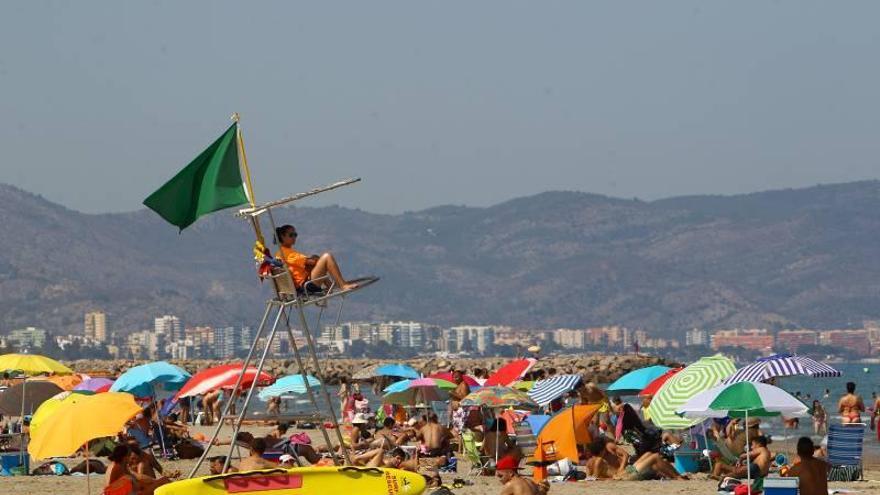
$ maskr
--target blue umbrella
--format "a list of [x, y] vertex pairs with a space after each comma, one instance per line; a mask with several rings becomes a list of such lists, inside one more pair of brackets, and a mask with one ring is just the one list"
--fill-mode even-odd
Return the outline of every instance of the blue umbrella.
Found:
[[[299, 374], [283, 376], [276, 380], [274, 384], [263, 389], [259, 394], [260, 400], [267, 401], [272, 397], [293, 393], [298, 394], [306, 393], [307, 389], [303, 377]], [[317, 387], [321, 386], [321, 382], [315, 377], [311, 375], [307, 375], [308, 385], [311, 387]]]
[[669, 371], [669, 367], [656, 365], [632, 371], [624, 375], [610, 385], [606, 390], [606, 393], [620, 395], [636, 395], [649, 385], [653, 381]]
[[421, 376], [414, 368], [405, 364], [396, 363], [379, 366], [375, 372], [377, 376], [391, 376], [415, 379]]
[[159, 361], [141, 365], [131, 368], [122, 374], [111, 386], [110, 391], [117, 392], [127, 392], [137, 397], [151, 397], [155, 395], [155, 391], [158, 385], [169, 391], [179, 390], [192, 376], [181, 368], [164, 361]]

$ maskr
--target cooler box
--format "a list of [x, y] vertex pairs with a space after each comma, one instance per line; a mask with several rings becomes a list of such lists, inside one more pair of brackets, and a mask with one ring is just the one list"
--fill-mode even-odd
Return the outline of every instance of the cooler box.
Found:
[[674, 467], [679, 474], [694, 473], [699, 472], [699, 461], [702, 454], [698, 451], [680, 449], [674, 452]]
[[764, 479], [763, 487], [765, 495], [798, 495], [798, 478], [790, 478], [768, 477]]
[[7, 452], [5, 453], [0, 453], [0, 476], [10, 476], [30, 473], [29, 472], [29, 454], [24, 454], [23, 458], [19, 452]]

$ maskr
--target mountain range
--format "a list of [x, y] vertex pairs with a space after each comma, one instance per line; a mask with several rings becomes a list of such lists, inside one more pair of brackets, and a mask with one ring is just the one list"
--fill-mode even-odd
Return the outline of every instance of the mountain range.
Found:
[[[616, 198], [579, 192], [547, 192], [486, 207], [445, 206], [391, 216], [338, 207], [276, 209], [275, 220], [297, 226], [299, 248], [306, 252], [333, 251], [347, 276], [375, 274], [383, 280], [347, 300], [342, 319], [411, 319], [441, 324], [490, 323], [532, 328], [578, 327], [619, 324], [669, 336], [693, 327], [837, 328], [858, 325], [865, 319], [880, 319], [880, 181], [868, 181], [729, 196], [688, 196], [652, 201]], [[257, 324], [270, 288], [256, 278], [251, 252], [254, 237], [249, 225], [226, 211], [207, 216], [180, 234], [149, 210], [108, 214], [81, 214], [9, 185], [0, 185], [0, 333], [32, 324], [58, 333], [81, 332], [84, 312], [98, 308], [108, 313], [109, 327], [121, 332], [150, 328], [155, 315], [176, 314], [188, 325]]]

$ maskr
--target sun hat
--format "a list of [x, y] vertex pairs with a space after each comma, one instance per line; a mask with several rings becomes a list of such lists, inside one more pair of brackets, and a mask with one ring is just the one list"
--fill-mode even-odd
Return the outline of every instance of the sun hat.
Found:
[[279, 462], [280, 464], [291, 463], [295, 462], [295, 458], [291, 455], [289, 454], [284, 454], [279, 457]]
[[353, 424], [365, 424], [368, 422], [366, 416], [362, 413], [356, 413], [352, 419], [351, 422]]
[[497, 461], [496, 470], [519, 470], [519, 462], [513, 457], [508, 455], [503, 457]]

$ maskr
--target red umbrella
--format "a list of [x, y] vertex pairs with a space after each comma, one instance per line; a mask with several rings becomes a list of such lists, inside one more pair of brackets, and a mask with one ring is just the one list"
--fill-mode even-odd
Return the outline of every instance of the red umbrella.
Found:
[[655, 395], [665, 382], [674, 375], [685, 368], [675, 368], [668, 371], [654, 380], [645, 388], [639, 393], [639, 396], [651, 396]]
[[486, 387], [495, 386], [503, 386], [507, 387], [519, 380], [533, 367], [537, 360], [533, 358], [527, 358], [516, 360], [509, 363], [499, 369], [487, 379], [483, 385]]
[[[445, 380], [454, 383], [453, 373], [449, 372], [442, 372], [429, 375], [428, 378], [432, 378]], [[463, 381], [468, 384], [469, 387], [479, 387], [480, 383], [473, 377], [469, 375], [463, 375]]]
[[[230, 388], [234, 387], [242, 370], [242, 364], [228, 364], [205, 369], [193, 375], [177, 393], [174, 398], [190, 397], [203, 394], [210, 391], [222, 388]], [[257, 375], [257, 368], [249, 367], [246, 371], [240, 387], [250, 387]], [[259, 374], [257, 386], [265, 386], [274, 383], [274, 378], [264, 371]]]

